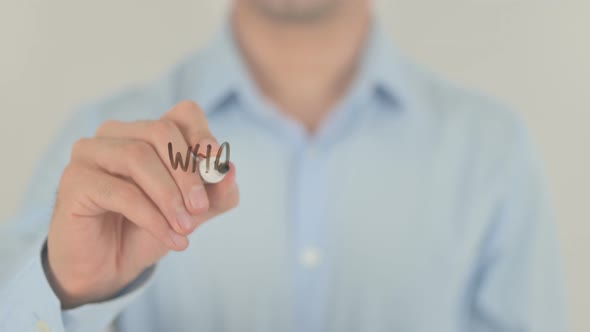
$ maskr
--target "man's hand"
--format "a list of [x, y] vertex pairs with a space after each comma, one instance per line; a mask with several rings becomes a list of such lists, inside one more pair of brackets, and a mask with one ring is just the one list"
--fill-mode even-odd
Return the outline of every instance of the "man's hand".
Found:
[[239, 193], [235, 179], [235, 168], [233, 164], [222, 182], [214, 185], [205, 185], [197, 172], [173, 170], [168, 159], [167, 143], [171, 142], [176, 151], [185, 152], [188, 146], [197, 144], [206, 149], [207, 144], [212, 144], [212, 155], [216, 155], [219, 145], [209, 130], [204, 113], [194, 102], [181, 102], [159, 120], [127, 123], [112, 121], [103, 124], [92, 138], [81, 139], [73, 146], [70, 163], [66, 168], [60, 182], [57, 200], [48, 234], [48, 278], [65, 309], [109, 298], [115, 294], [171, 250], [184, 250], [188, 245], [187, 235], [205, 221], [236, 206], [239, 200]]

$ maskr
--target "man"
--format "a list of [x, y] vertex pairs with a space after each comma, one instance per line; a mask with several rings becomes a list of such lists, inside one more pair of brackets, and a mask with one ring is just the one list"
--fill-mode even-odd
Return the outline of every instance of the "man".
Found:
[[[389, 45], [373, 17], [367, 0], [238, 0], [233, 3], [230, 25], [202, 52], [184, 62], [159, 81], [123, 93], [76, 113], [40, 166], [27, 195], [22, 217], [3, 232], [0, 331], [100, 331], [114, 321], [120, 331], [564, 331], [563, 296], [554, 228], [538, 168], [524, 127], [512, 113], [476, 94], [451, 85], [414, 66]], [[212, 144], [214, 155], [224, 140], [232, 145], [230, 170], [220, 184], [205, 184], [197, 174], [174, 168], [168, 157], [168, 142], [175, 151], [186, 151], [187, 146]]]

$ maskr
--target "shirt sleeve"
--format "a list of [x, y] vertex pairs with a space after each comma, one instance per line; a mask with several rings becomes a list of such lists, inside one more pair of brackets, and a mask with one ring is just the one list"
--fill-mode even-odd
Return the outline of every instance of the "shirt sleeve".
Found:
[[73, 332], [82, 331], [104, 331], [117, 315], [147, 287], [154, 271], [154, 267], [147, 269], [134, 281], [109, 300], [85, 305], [69, 310], [62, 310], [60, 302], [47, 280], [43, 262], [46, 258], [45, 239], [37, 242], [32, 251], [26, 255], [26, 261], [13, 277], [2, 285], [0, 301], [0, 331], [27, 331], [44, 330]]
[[481, 332], [494, 331], [498, 332], [505, 331], [567, 331], [565, 308], [565, 295], [558, 241], [558, 234], [548, 193], [540, 169], [540, 162], [532, 147], [526, 129], [522, 129], [513, 145], [508, 148], [512, 151], [503, 182], [502, 189], [483, 248], [474, 286], [475, 292], [472, 301], [472, 317], [468, 331]]

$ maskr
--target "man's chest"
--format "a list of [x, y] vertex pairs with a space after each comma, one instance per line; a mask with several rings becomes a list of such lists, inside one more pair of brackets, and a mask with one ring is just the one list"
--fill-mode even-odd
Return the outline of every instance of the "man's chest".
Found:
[[322, 309], [325, 328], [342, 331], [353, 325], [368, 326], [373, 330], [410, 327], [419, 331], [423, 320], [415, 318], [429, 311], [434, 321], [440, 316], [442, 326], [451, 324], [448, 317], [456, 317], [454, 310], [463, 306], [472, 270], [478, 256], [478, 249], [487, 216], [485, 202], [470, 196], [463, 182], [468, 174], [462, 174], [459, 167], [440, 162], [435, 154], [414, 154], [392, 146], [378, 146], [358, 151], [363, 142], [356, 142], [349, 148], [337, 148], [326, 154], [307, 148], [297, 152], [278, 150], [272, 145], [243, 154], [237, 153], [238, 179], [241, 195], [240, 207], [197, 229], [186, 252], [169, 256], [160, 266], [160, 277], [152, 295], [172, 305], [162, 305], [166, 317], [185, 318], [199, 316], [196, 320], [205, 328], [221, 322], [241, 330], [283, 329], [294, 321], [302, 299]]

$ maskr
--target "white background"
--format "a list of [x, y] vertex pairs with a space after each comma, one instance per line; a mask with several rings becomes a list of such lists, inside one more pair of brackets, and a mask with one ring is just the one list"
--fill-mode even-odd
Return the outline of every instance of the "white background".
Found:
[[[588, 211], [590, 179], [590, 110], [588, 78], [590, 74], [590, 0], [383, 0], [378, 3], [376, 11], [402, 51], [438, 72], [463, 84], [481, 89], [509, 104], [523, 113], [546, 161], [546, 167], [559, 217], [560, 234], [566, 266], [572, 331], [590, 332], [590, 215]], [[128, 85], [154, 78], [183, 56], [203, 45], [223, 20], [227, 1], [181, 0], [170, 1], [130, 0], [75, 1], [71, 0], [0, 0], [0, 148], [2, 159], [0, 178], [0, 220], [4, 220], [14, 213], [38, 156], [58, 130], [69, 113], [82, 103], [113, 92]]]

